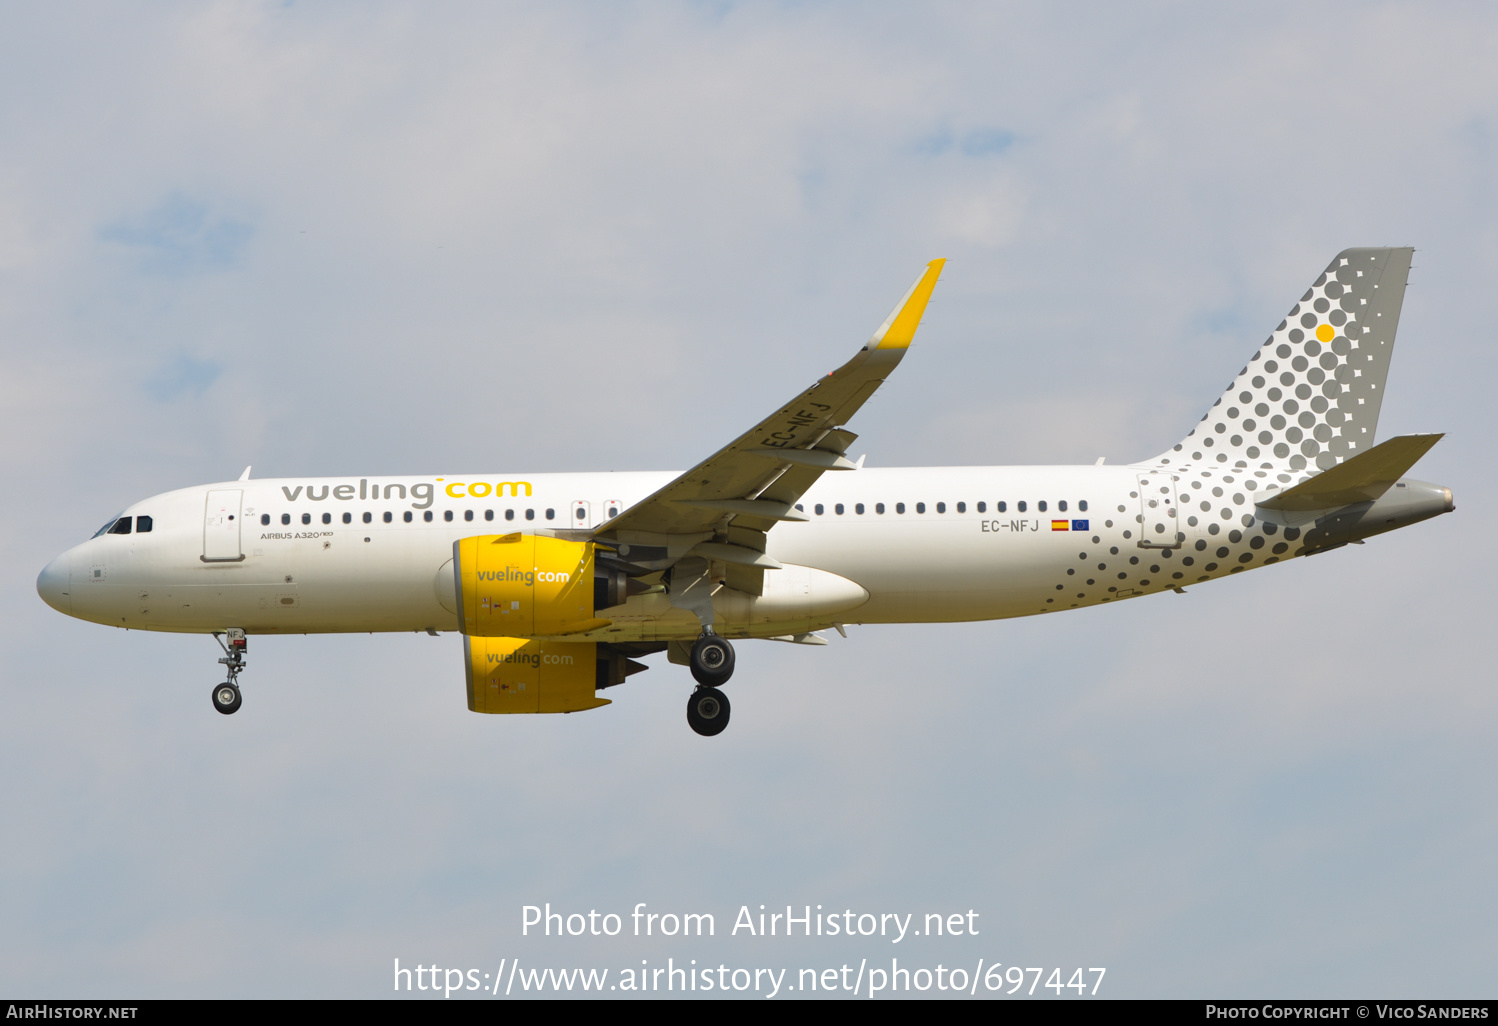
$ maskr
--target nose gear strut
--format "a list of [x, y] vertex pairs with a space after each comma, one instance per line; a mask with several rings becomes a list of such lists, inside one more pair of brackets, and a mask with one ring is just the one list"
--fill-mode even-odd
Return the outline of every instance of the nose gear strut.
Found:
[[219, 712], [226, 715], [236, 712], [242, 704], [242, 695], [237, 682], [237, 678], [246, 665], [245, 654], [247, 647], [247, 639], [243, 629], [230, 628], [223, 632], [214, 632], [213, 636], [225, 653], [217, 662], [226, 666], [227, 680], [213, 688], [212, 699], [214, 708]]

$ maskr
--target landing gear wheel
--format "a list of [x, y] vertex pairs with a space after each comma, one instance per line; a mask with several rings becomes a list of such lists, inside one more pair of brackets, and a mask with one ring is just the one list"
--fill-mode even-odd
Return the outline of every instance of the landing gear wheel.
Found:
[[240, 628], [230, 628], [221, 633], [215, 631], [213, 636], [225, 653], [225, 657], [217, 661], [226, 666], [227, 680], [213, 688], [212, 697], [214, 708], [222, 714], [229, 715], [237, 711], [242, 704], [242, 696], [237, 684], [238, 675], [244, 670], [247, 639], [245, 631]]
[[710, 687], [698, 687], [690, 697], [687, 710], [688, 723], [697, 734], [704, 736], [714, 736], [722, 732], [728, 724], [730, 716], [730, 702], [722, 692]]
[[226, 715], [233, 714], [242, 706], [242, 695], [240, 690], [234, 683], [226, 682], [213, 687], [212, 698], [214, 708], [219, 712]]
[[730, 678], [734, 670], [735, 660], [734, 650], [727, 640], [710, 633], [705, 633], [695, 642], [690, 655], [690, 667], [692, 675], [700, 685], [709, 688], [722, 687]]

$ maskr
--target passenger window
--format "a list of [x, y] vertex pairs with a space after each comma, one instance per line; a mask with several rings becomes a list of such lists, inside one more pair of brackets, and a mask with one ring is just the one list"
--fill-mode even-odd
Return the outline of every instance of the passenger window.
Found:
[[864, 504], [860, 503], [855, 505], [855, 514], [861, 515], [865, 513], [865, 508]]
[[936, 505], [936, 513], [945, 513], [946, 509], [944, 502], [938, 502]]
[[324, 525], [329, 525], [332, 521], [332, 515], [326, 512], [322, 514], [321, 520]]
[[1007, 512], [1007, 502], [1001, 500], [996, 505], [996, 511], [1000, 513]]
[[352, 523], [352, 514], [348, 512], [344, 512], [342, 516], [342, 521], [344, 524], [348, 524]]
[[525, 513], [525, 520], [531, 521], [535, 519], [535, 513], [534, 509], [527, 509]]
[[454, 518], [453, 511], [451, 510], [444, 510], [444, 521], [451, 522]]
[[876, 503], [875, 508], [875, 512], [878, 514], [883, 514], [885, 511], [885, 507], [883, 503]]
[[1038, 512], [1047, 512], [1047, 504], [1046, 500], [1040, 500], [1038, 503]]
[[393, 518], [391, 512], [387, 511], [383, 513], [383, 522], [387, 523], [391, 523]]
[[613, 518], [618, 516], [618, 507], [611, 505], [608, 508], [607, 517]]
[[925, 514], [925, 504], [922, 502], [918, 502], [916, 505], [916, 512], [919, 514]]
[[136, 516], [136, 533], [148, 533], [152, 531], [153, 525], [153, 520], [150, 515]]
[[956, 505], [956, 512], [960, 513], [964, 513], [966, 510], [966, 506], [965, 502], [959, 501]]
[[1080, 500], [1078, 504], [1079, 511], [1086, 512], [1088, 509], [1088, 504], [1086, 500]]
[[362, 519], [364, 523], [368, 524], [372, 522], [372, 513], [368, 512], [363, 512]]
[[271, 518], [269, 514], [262, 514], [261, 518], [261, 522], [263, 526], [267, 526], [271, 523]]
[[821, 504], [816, 504], [814, 507], [815, 514], [819, 516], [824, 514], [824, 506]]
[[555, 517], [555, 512], [553, 508], [548, 508], [545, 512], [545, 516], [547, 520], [553, 520]]
[[804, 512], [804, 505], [799, 503], [795, 504], [795, 508], [797, 511]]
[[980, 513], [986, 512], [986, 502], [980, 500], [976, 505], [976, 511]]
[[843, 515], [845, 511], [845, 508], [843, 504], [840, 503], [835, 505], [834, 510], [837, 515]]
[[1058, 511], [1062, 512], [1066, 512], [1068, 508], [1068, 504], [1066, 500], [1062, 500], [1058, 502]]
[[301, 516], [301, 523], [304, 525], [309, 525], [311, 522], [311, 513], [303, 513]]
[[429, 523], [433, 521], [433, 512], [430, 510], [428, 510], [423, 512], [423, 521]]
[[896, 504], [895, 510], [897, 514], [901, 514], [905, 513], [905, 505], [902, 501]]
[[492, 509], [488, 509], [485, 511], [484, 518], [487, 521], [492, 521], [494, 518], [494, 512]]
[[130, 517], [120, 517], [114, 524], [108, 533], [118, 535], [127, 535], [131, 533], [132, 521]]
[[473, 510], [464, 510], [464, 520], [472, 522], [473, 518]]
[[1022, 513], [1027, 511], [1027, 501], [1022, 500], [1017, 503], [1017, 510]]
[[403, 521], [410, 524], [413, 520], [413, 513], [410, 511], [405, 511], [403, 514]]
[[514, 509], [507, 509], [505, 512], [505, 519], [508, 521], [513, 521], [515, 513]]

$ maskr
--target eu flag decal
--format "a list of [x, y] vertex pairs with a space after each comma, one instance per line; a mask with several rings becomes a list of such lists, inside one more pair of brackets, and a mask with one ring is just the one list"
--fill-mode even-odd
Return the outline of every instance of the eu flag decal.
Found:
[[1064, 520], [1051, 520], [1051, 529], [1054, 531], [1067, 531], [1069, 526], [1069, 521], [1062, 519]]
[[1089, 530], [1089, 520], [1071, 520], [1071, 531], [1085, 531]]

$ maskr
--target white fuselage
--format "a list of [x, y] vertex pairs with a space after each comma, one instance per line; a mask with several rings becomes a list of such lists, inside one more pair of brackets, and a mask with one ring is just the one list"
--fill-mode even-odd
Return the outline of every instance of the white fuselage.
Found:
[[[57, 558], [38, 583], [49, 603], [77, 618], [133, 629], [204, 633], [238, 626], [252, 634], [456, 630], [450, 561], [458, 538], [523, 531], [542, 533], [593, 528], [678, 476], [665, 472], [361, 478], [271, 479], [228, 482], [163, 493], [129, 507], [122, 516], [150, 517], [150, 533], [101, 534]], [[768, 553], [786, 569], [766, 571], [766, 596], [758, 601], [720, 590], [715, 600], [720, 634], [771, 637], [845, 623], [966, 621], [1020, 616], [1090, 605], [1168, 588], [1278, 560], [1258, 531], [1228, 540], [1240, 510], [1224, 506], [1223, 517], [1198, 532], [1212, 547], [1140, 548], [1142, 468], [1126, 466], [871, 469], [824, 475], [798, 504], [809, 520], [779, 524], [769, 535]], [[649, 641], [696, 637], [698, 621], [658, 589], [608, 611], [611, 626], [588, 636], [594, 640]]]

